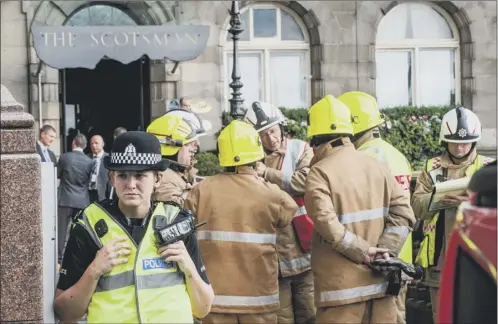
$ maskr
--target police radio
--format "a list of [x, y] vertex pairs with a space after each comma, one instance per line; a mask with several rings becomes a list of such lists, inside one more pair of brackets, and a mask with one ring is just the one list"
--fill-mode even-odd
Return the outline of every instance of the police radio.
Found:
[[173, 223], [168, 223], [168, 219], [164, 216], [156, 216], [154, 219], [153, 226], [158, 246], [162, 246], [172, 244], [185, 239], [197, 230], [201, 226], [205, 225], [208, 222], [204, 221], [196, 225], [193, 213], [189, 210], [181, 210], [178, 214]]

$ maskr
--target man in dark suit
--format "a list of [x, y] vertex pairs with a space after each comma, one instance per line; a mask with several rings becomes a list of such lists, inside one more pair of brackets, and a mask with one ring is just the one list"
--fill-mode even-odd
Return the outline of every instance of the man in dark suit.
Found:
[[87, 207], [90, 203], [88, 186], [93, 163], [92, 159], [85, 155], [83, 152], [87, 145], [87, 140], [84, 134], [77, 134], [73, 140], [72, 145], [72, 151], [62, 154], [59, 160], [58, 167], [58, 177], [60, 180], [58, 191], [58, 249], [59, 262], [62, 258], [67, 234], [71, 220], [79, 211]]
[[53, 142], [56, 136], [56, 131], [52, 126], [48, 125], [44, 125], [40, 130], [39, 139], [36, 144], [36, 148], [37, 152], [40, 156], [42, 162], [52, 162], [56, 167], [57, 161], [55, 154], [49, 147]]
[[104, 148], [105, 144], [103, 138], [99, 135], [94, 135], [91, 139], [90, 144], [91, 152], [90, 157], [93, 161], [93, 165], [91, 174], [90, 178], [89, 187], [90, 202], [100, 201], [106, 198], [106, 195], [109, 191], [109, 181], [108, 170], [102, 166], [103, 157], [108, 155], [108, 153], [104, 152]]

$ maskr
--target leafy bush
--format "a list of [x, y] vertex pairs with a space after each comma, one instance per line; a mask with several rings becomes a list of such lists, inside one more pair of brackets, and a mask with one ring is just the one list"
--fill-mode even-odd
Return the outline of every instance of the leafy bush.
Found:
[[[442, 147], [438, 142], [440, 125], [442, 117], [450, 108], [446, 107], [396, 107], [382, 110], [386, 120], [386, 126], [381, 128], [383, 138], [394, 146], [404, 154], [411, 163], [413, 170], [419, 170], [423, 169], [425, 160], [438, 155], [442, 153]], [[290, 109], [279, 107], [286, 118], [284, 129], [286, 135], [295, 138], [306, 140], [307, 108]], [[204, 152], [197, 155], [198, 162], [197, 167], [201, 175], [212, 175], [221, 171], [216, 154], [212, 152]], [[224, 112], [222, 116], [223, 125], [227, 126], [232, 119], [229, 114]]]
[[221, 172], [224, 169], [219, 165], [219, 161], [216, 152], [201, 152], [196, 155], [197, 163], [195, 166], [199, 171], [199, 176], [211, 176]]

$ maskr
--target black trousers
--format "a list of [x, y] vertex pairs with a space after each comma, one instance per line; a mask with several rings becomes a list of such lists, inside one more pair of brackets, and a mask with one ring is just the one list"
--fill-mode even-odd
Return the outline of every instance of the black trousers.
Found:
[[66, 243], [69, 236], [69, 233], [73, 218], [81, 209], [66, 207], [58, 206], [58, 225], [57, 229], [58, 249], [58, 263], [61, 264]]

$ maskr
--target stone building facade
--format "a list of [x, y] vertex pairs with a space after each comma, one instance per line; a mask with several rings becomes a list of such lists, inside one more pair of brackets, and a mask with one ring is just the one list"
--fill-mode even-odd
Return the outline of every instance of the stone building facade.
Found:
[[[241, 43], [242, 53], [247, 53], [241, 61], [244, 97], [260, 96], [260, 100], [279, 100], [285, 103], [284, 93], [295, 93], [300, 106], [309, 106], [325, 94], [337, 95], [350, 90], [359, 90], [380, 96], [389, 92], [391, 76], [384, 65], [393, 63], [393, 70], [406, 67], [395, 53], [384, 56], [383, 71], [379, 70], [380, 58], [387, 51], [409, 51], [409, 104], [432, 104], [427, 83], [448, 81], [448, 96], [454, 104], [460, 104], [475, 111], [482, 120], [484, 134], [479, 148], [496, 155], [496, 128], [497, 108], [496, 85], [497, 73], [496, 58], [497, 24], [496, 1], [439, 1], [423, 4], [434, 10], [447, 22], [448, 27], [441, 27], [441, 40], [428, 42], [417, 36], [418, 30], [411, 30], [412, 38], [407, 42], [394, 35], [398, 28], [395, 17], [383, 27], [394, 34], [378, 42], [379, 31], [384, 20], [402, 4], [395, 1], [350, 1], [239, 1], [242, 13], [248, 8], [279, 9], [275, 19], [280, 41], [257, 40], [255, 36], [258, 32], [264, 38], [273, 35], [260, 26], [274, 13], [264, 10], [245, 15], [251, 21], [249, 41]], [[150, 62], [149, 106], [150, 119], [160, 116], [167, 108], [169, 100], [186, 94], [190, 99], [205, 101], [214, 108], [202, 117], [211, 121], [213, 135], [221, 126], [220, 113], [228, 108], [231, 40], [227, 41], [230, 1], [185, 1], [128, 1], [120, 6], [134, 16], [138, 25], [158, 25], [176, 21], [185, 24], [200, 24], [210, 26], [210, 36], [203, 54], [195, 60], [180, 64], [176, 72], [171, 73], [174, 64], [157, 61]], [[60, 134], [61, 128], [60, 79], [58, 71], [40, 63], [33, 45], [30, 27], [34, 24], [57, 26], [65, 24], [72, 15], [83, 7], [91, 6], [91, 1], [2, 1], [1, 6], [1, 83], [6, 85], [27, 111], [38, 118], [41, 105], [43, 123], [52, 125]], [[448, 70], [454, 78], [439, 79], [423, 78], [424, 71], [438, 67], [423, 67], [421, 62], [429, 62], [425, 48], [435, 50], [434, 55], [451, 57], [453, 64]], [[432, 26], [429, 20], [421, 21], [425, 8], [414, 7], [411, 20], [419, 18], [418, 25]], [[204, 148], [213, 149], [216, 141], [213, 136], [205, 139]], [[451, 36], [445, 38], [443, 28], [449, 28]], [[398, 84], [398, 74], [392, 74], [392, 82]], [[55, 151], [59, 154], [63, 146], [55, 144]], [[389, 102], [402, 103], [404, 99], [400, 97]], [[299, 80], [294, 84], [284, 78]], [[276, 76], [288, 73], [282, 80]], [[256, 74], [253, 63], [260, 67]], [[290, 67], [300, 65], [297, 72]], [[382, 90], [379, 85], [381, 79], [384, 85]], [[434, 21], [435, 28], [442, 23]], [[286, 36], [289, 42], [282, 41]]]

